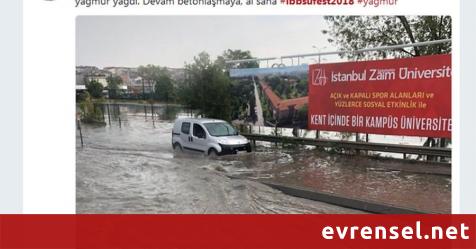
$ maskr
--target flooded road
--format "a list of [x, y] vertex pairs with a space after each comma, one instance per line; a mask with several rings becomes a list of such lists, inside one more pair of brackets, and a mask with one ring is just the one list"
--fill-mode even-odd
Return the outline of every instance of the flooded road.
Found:
[[[188, 154], [175, 156], [171, 147], [171, 132], [174, 118], [188, 115], [178, 106], [154, 106], [154, 119], [150, 117], [151, 108], [140, 105], [122, 105], [111, 109], [111, 125], [102, 126], [82, 125], [84, 144], [82, 149], [78, 138], [77, 147], [77, 213], [360, 213], [358, 211], [328, 204], [292, 197], [252, 180], [264, 179], [283, 184], [314, 189], [355, 198], [371, 200], [431, 212], [450, 212], [451, 178], [446, 176], [415, 174], [385, 168], [389, 162], [361, 157], [337, 155], [332, 155], [305, 147], [279, 147], [266, 143], [259, 143], [254, 153], [221, 157], [215, 161], [198, 154]], [[238, 181], [230, 176], [250, 179]], [[107, 113], [105, 120], [109, 124]]]

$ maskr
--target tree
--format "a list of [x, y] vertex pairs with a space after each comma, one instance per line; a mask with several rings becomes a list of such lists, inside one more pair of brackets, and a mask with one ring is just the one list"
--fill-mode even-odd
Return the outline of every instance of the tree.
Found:
[[[168, 102], [175, 98], [175, 87], [173, 81], [167, 68], [148, 64], [150, 65], [144, 66], [140, 66], [138, 69], [138, 74], [142, 77], [143, 83], [143, 93], [145, 98], [145, 87], [153, 87], [153, 90], [157, 99]], [[151, 99], [154, 96], [150, 95]]]
[[170, 76], [167, 70], [165, 68], [160, 74], [156, 82], [155, 87], [155, 93], [158, 99], [162, 101], [169, 102], [169, 101], [174, 99], [175, 92], [174, 85]]
[[245, 62], [233, 64], [227, 64], [226, 61], [230, 60], [234, 60], [253, 59], [253, 56], [252, 56], [250, 51], [237, 50], [228, 49], [224, 51], [222, 55], [217, 57], [215, 64], [227, 71], [232, 68], [259, 68], [259, 63], [256, 61]]
[[[231, 84], [231, 90], [230, 88], [232, 99], [231, 97], [232, 115], [232, 119], [239, 119], [244, 117], [242, 116], [247, 116], [245, 111], [248, 107], [253, 111], [255, 106], [254, 85], [250, 79], [243, 79], [241, 80], [233, 80]], [[256, 114], [254, 112], [252, 112], [250, 117], [255, 118]]]
[[84, 96], [84, 100], [80, 102], [81, 117], [81, 121], [85, 123], [91, 123], [105, 125], [103, 113], [102, 113], [101, 109], [96, 106], [95, 105], [89, 93], [85, 92]]
[[[253, 110], [255, 106], [254, 89], [253, 83], [251, 79], [247, 78], [248, 79], [235, 79], [231, 81], [231, 101], [232, 119], [242, 118], [245, 113], [246, 108]], [[259, 68], [259, 63], [256, 61], [251, 61], [232, 64], [227, 64], [226, 61], [233, 60], [238, 60], [253, 59], [251, 52], [247, 50], [236, 50], [228, 49], [223, 51], [222, 55], [218, 56], [214, 64], [221, 68], [228, 75], [229, 70], [233, 68]], [[256, 115], [253, 111], [250, 116], [254, 119]]]
[[92, 80], [86, 84], [86, 88], [90, 95], [94, 98], [100, 98], [102, 97], [102, 93], [104, 88], [102, 84], [95, 80]]
[[143, 78], [147, 79], [148, 80], [156, 80], [158, 79], [161, 72], [161, 67], [159, 66], [149, 64], [145, 66], [139, 66], [138, 70], [138, 74]]
[[[350, 51], [367, 48], [401, 44], [412, 44], [418, 42], [446, 39], [450, 39], [452, 34], [451, 27], [451, 16], [412, 16], [410, 17], [402, 16], [325, 16], [330, 28], [321, 32], [330, 35], [329, 42], [338, 46], [341, 51]], [[404, 48], [397, 50], [385, 50], [355, 54], [351, 53], [341, 54], [341, 57], [345, 57], [349, 59], [378, 59], [390, 57], [413, 57], [423, 55], [427, 55], [447, 53], [451, 52], [451, 43], [438, 44], [438, 45]]]
[[308, 106], [307, 104], [297, 109], [296, 112], [295, 117], [294, 115], [295, 122], [300, 123], [305, 127], [307, 127], [308, 113]]
[[157, 82], [159, 78], [161, 73], [161, 69], [160, 66], [152, 65], [150, 64], [146, 66], [140, 66], [138, 69], [138, 73], [142, 78], [142, 93], [144, 100], [146, 97], [146, 88], [151, 91], [149, 92], [148, 90], [149, 96], [151, 98], [153, 97], [151, 93], [153, 85], [153, 84]]
[[119, 76], [110, 76], [106, 78], [107, 82], [107, 88], [109, 93], [109, 97], [112, 98], [116, 98], [119, 94], [119, 86], [122, 85], [123, 81], [121, 77]]
[[213, 118], [217, 118], [226, 120], [230, 120], [231, 116], [231, 106], [230, 101], [231, 97], [230, 90], [230, 79], [216, 63], [212, 63], [209, 56], [206, 52], [202, 52], [198, 56], [194, 57], [193, 63], [185, 66], [186, 73], [185, 77], [185, 81], [181, 90], [180, 91], [180, 96], [181, 102], [190, 107], [198, 109], [199, 113], [206, 117]]

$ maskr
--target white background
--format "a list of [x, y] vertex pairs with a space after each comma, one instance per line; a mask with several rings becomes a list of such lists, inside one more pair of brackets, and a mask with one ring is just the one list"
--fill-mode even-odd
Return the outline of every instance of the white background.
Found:
[[398, 0], [398, 6], [373, 8], [330, 6], [304, 6], [250, 7], [231, 8], [227, 7], [214, 8], [208, 7], [156, 7], [112, 8], [105, 7], [85, 8], [75, 8], [75, 0], [58, 0], [54, 1], [34, 0], [24, 0], [24, 23], [23, 36], [24, 44], [23, 59], [24, 63], [23, 102], [24, 109], [23, 114], [24, 131], [23, 136], [24, 154], [23, 183], [24, 192], [23, 199], [23, 213], [75, 213], [75, 60], [75, 19], [77, 15], [254, 15], [367, 15], [451, 15], [453, 19], [453, 119], [453, 172], [452, 197], [453, 213], [459, 213], [459, 157], [460, 125], [459, 100], [460, 64], [460, 32], [459, 1], [437, 0]]

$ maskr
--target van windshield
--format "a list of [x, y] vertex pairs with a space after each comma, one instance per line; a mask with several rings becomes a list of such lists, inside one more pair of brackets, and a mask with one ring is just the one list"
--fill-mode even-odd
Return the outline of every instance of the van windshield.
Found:
[[238, 135], [238, 132], [229, 124], [225, 122], [218, 122], [216, 123], [205, 123], [204, 125], [211, 136], [219, 137], [220, 136], [231, 136]]

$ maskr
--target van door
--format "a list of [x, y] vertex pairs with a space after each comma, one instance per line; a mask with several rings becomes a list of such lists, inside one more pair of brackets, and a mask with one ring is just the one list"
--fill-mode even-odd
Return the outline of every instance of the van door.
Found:
[[200, 124], [194, 123], [193, 124], [192, 133], [191, 146], [194, 150], [202, 152], [206, 152], [208, 148], [207, 143], [207, 136], [205, 130]]
[[189, 122], [182, 122], [180, 129], [180, 138], [183, 149], [189, 149], [191, 145], [190, 141], [191, 137], [191, 123]]

